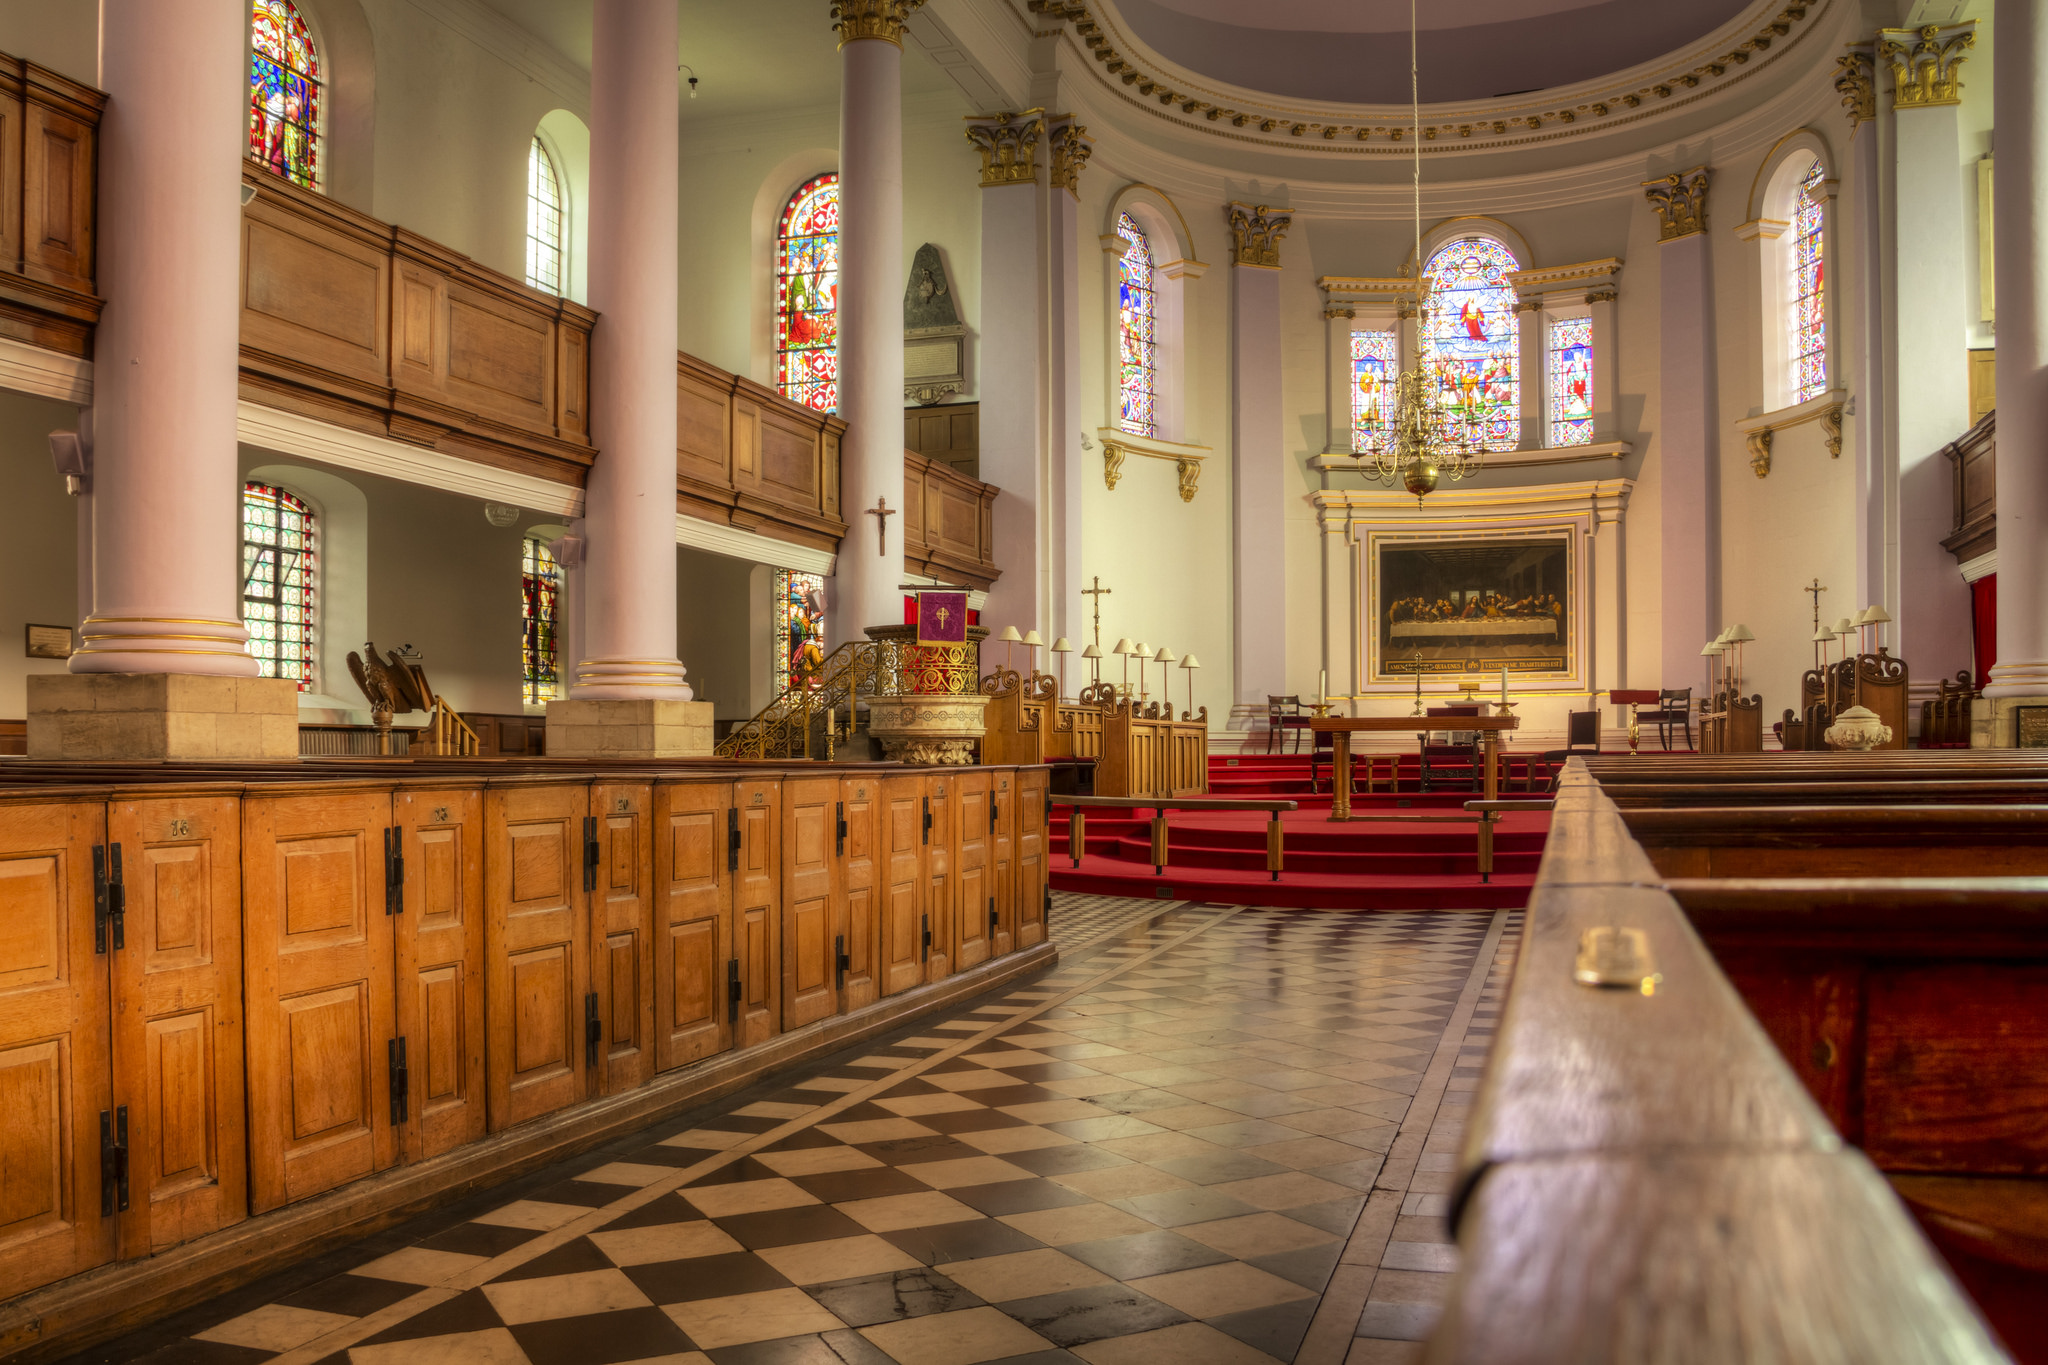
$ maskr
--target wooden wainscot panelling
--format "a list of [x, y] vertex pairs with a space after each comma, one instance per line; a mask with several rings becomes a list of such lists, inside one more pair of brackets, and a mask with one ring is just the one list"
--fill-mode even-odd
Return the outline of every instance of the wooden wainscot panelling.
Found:
[[112, 1037], [116, 1113], [126, 1108], [129, 1201], [120, 1215], [122, 1257], [143, 1256], [240, 1221], [248, 1212], [245, 1140], [240, 803], [233, 795], [116, 800], [109, 808], [108, 845], [121, 850], [123, 919], [122, 944], [109, 953], [115, 1009]]
[[1028, 767], [1018, 769], [1015, 805], [1016, 946], [1022, 950], [1044, 941], [1047, 935], [1048, 847], [1047, 824], [1050, 793], [1050, 770], [1044, 767]]
[[678, 509], [688, 515], [820, 549], [835, 550], [847, 529], [839, 505], [839, 461], [845, 422], [786, 400], [771, 389], [685, 354], [678, 354]]
[[837, 1004], [835, 943], [844, 936], [845, 901], [841, 883], [840, 782], [839, 778], [786, 778], [782, 784], [782, 923], [783, 1029], [793, 1029], [835, 1013]]
[[593, 456], [588, 434], [589, 338], [596, 315], [583, 306], [542, 293], [405, 229], [369, 217], [247, 165], [243, 182], [257, 192], [243, 210], [241, 342], [242, 394], [249, 400], [463, 456], [484, 463], [580, 486]]
[[400, 1128], [405, 1160], [423, 1160], [484, 1136], [487, 1126], [485, 1062], [485, 925], [483, 867], [483, 802], [476, 788], [401, 789], [394, 798], [394, 840], [401, 891], [391, 907], [395, 936], [396, 1018], [406, 1071], [407, 1116]]
[[991, 899], [988, 909], [988, 930], [990, 938], [990, 956], [999, 956], [1012, 952], [1017, 943], [1018, 889], [1016, 857], [1018, 819], [1017, 774], [1015, 769], [999, 768], [993, 771], [989, 816], [990, 834]]
[[584, 866], [594, 838], [588, 831], [590, 791], [585, 783], [551, 783], [495, 785], [486, 792], [486, 983], [489, 1128], [494, 1132], [570, 1105], [585, 1096], [589, 974], [589, 899]]
[[243, 904], [247, 1013], [251, 1211], [262, 1212], [384, 1169], [398, 1159], [397, 1133], [391, 1112], [390, 1044], [396, 1040], [389, 872], [385, 857], [390, 836], [391, 792], [352, 790], [343, 792], [252, 794], [243, 803]]
[[840, 808], [837, 841], [843, 906], [841, 940], [835, 946], [839, 1009], [844, 1012], [871, 1004], [879, 997], [877, 974], [880, 949], [881, 858], [880, 827], [884, 778], [869, 771], [840, 779]]
[[593, 1017], [586, 1020], [586, 1061], [594, 1065], [593, 1091], [608, 1094], [636, 1088], [656, 1074], [656, 1050], [649, 1044], [654, 1032], [654, 894], [652, 880], [652, 786], [647, 783], [605, 783], [591, 787], [590, 813], [597, 842], [595, 859], [587, 864], [586, 882], [590, 884]]
[[95, 294], [97, 132], [105, 95], [20, 58], [0, 54], [0, 335], [83, 359], [91, 355], [91, 334], [102, 304]]
[[924, 980], [924, 937], [926, 794], [927, 778], [913, 774], [882, 777], [876, 830], [882, 856], [877, 873], [879, 902], [878, 988], [883, 996], [898, 994]]
[[97, 802], [38, 802], [0, 806], [0, 1172], [0, 1284], [9, 1295], [77, 1273], [116, 1255], [119, 1205], [102, 1181], [102, 1117], [111, 1126], [116, 1115], [110, 1076], [108, 958], [96, 949], [94, 849], [104, 850], [104, 806]]
[[956, 835], [959, 825], [961, 778], [959, 774], [925, 776], [923, 819], [923, 892], [919, 909], [925, 981], [938, 981], [956, 970], [955, 925], [958, 896]]
[[972, 967], [991, 956], [991, 921], [995, 895], [992, 826], [995, 812], [992, 769], [965, 768], [956, 778], [956, 839], [954, 845], [954, 970]]
[[781, 1032], [782, 960], [781, 887], [782, 781], [756, 779], [735, 783], [731, 824], [736, 836], [733, 895], [734, 957], [728, 961], [729, 989], [736, 986], [735, 1045], [745, 1047], [766, 1041]]
[[665, 782], [654, 787], [653, 850], [655, 1009], [654, 1043], [657, 1071], [667, 1071], [731, 1048], [740, 998], [729, 983], [728, 964], [737, 965], [733, 931], [733, 891], [739, 868], [741, 839], [730, 782]]
[[905, 450], [905, 508], [904, 525], [906, 568], [931, 577], [986, 590], [1001, 574], [993, 559], [992, 508], [1000, 489], [967, 476], [950, 465]]

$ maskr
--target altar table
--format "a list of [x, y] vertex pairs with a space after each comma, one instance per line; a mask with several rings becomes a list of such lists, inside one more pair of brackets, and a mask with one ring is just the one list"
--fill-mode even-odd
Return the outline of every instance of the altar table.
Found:
[[1347, 822], [1351, 817], [1351, 767], [1350, 734], [1354, 732], [1401, 732], [1416, 733], [1432, 728], [1483, 733], [1483, 800], [1494, 801], [1498, 796], [1498, 733], [1518, 729], [1519, 719], [1511, 714], [1498, 716], [1423, 717], [1411, 716], [1355, 718], [1347, 717], [1323, 717], [1310, 720], [1312, 732], [1332, 734], [1334, 791], [1330, 820]]

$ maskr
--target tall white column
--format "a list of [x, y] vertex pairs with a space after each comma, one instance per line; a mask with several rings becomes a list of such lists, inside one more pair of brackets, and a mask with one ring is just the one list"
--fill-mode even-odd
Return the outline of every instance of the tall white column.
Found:
[[1086, 617], [1082, 563], [1082, 487], [1088, 469], [1081, 446], [1080, 271], [1079, 175], [1093, 149], [1085, 128], [1064, 115], [1049, 120], [1049, 200], [1047, 206], [1048, 316], [1047, 406], [1048, 510], [1044, 534], [1048, 572], [1042, 600], [1047, 641], [1063, 636], [1079, 640]]
[[981, 242], [982, 329], [979, 360], [981, 416], [980, 478], [1003, 489], [992, 513], [993, 551], [1003, 574], [991, 588], [982, 618], [998, 629], [1012, 625], [1023, 631], [1043, 626], [1042, 491], [1045, 480], [1047, 365], [1049, 359], [1045, 243], [1041, 228], [1044, 189], [1038, 169], [1046, 122], [1038, 112], [998, 114], [968, 123], [966, 137], [982, 153]]
[[593, 16], [591, 132], [590, 302], [600, 316], [592, 340], [592, 436], [597, 450], [586, 491], [582, 645], [569, 690], [572, 700], [691, 700], [677, 653], [676, 461], [677, 415], [675, 360], [678, 338], [678, 19], [672, 0], [596, 0]]
[[1700, 166], [1645, 182], [1646, 196], [1659, 217], [1660, 360], [1659, 375], [1661, 413], [1657, 438], [1660, 502], [1662, 641], [1660, 686], [1671, 687], [1697, 676], [1700, 646], [1718, 632], [1718, 485], [1714, 475], [1714, 338], [1707, 215], [1708, 167]]
[[1264, 713], [1267, 695], [1286, 694], [1287, 660], [1285, 541], [1286, 455], [1281, 398], [1280, 240], [1291, 223], [1291, 211], [1233, 202], [1225, 207], [1232, 233], [1231, 300], [1231, 372], [1232, 398], [1234, 690], [1232, 728], [1249, 728], [1253, 718]]
[[[2048, 697], [2048, 325], [2048, 130], [2048, 24], [2034, 0], [1999, 0], [1995, 11], [1994, 104], [1998, 143], [1995, 208], [1999, 468], [1996, 505], [1998, 565], [1997, 661], [1984, 694], [1989, 698]], [[1992, 742], [2011, 744], [2009, 729]]]
[[194, 674], [250, 678], [258, 673], [241, 621], [237, 431], [241, 150], [244, 146], [246, 7], [240, 0], [198, 0], [171, 6], [157, 0], [103, 0], [101, 81], [109, 97], [100, 131], [98, 288], [107, 302], [97, 330], [93, 415], [93, 604], [69, 667], [73, 673]]
[[1323, 454], [1329, 455], [1349, 455], [1353, 453], [1354, 440], [1352, 386], [1352, 337], [1357, 309], [1349, 303], [1328, 303], [1324, 310], [1326, 326], [1326, 442]]
[[1619, 354], [1615, 321], [1617, 290], [1611, 282], [1597, 286], [1584, 295], [1590, 316], [1593, 350], [1594, 386], [1593, 403], [1595, 416], [1593, 440], [1598, 443], [1621, 439], [1618, 411]]
[[1885, 318], [1886, 252], [1882, 168], [1872, 52], [1858, 48], [1839, 58], [1836, 80], [1851, 126], [1849, 146], [1843, 160], [1844, 191], [1838, 219], [1848, 250], [1834, 253], [1849, 269], [1835, 272], [1838, 284], [1833, 297], [1842, 301], [1841, 336], [1848, 343], [1835, 349], [1845, 357], [1844, 377], [1856, 400], [1851, 446], [1855, 467], [1856, 601], [1863, 604], [1899, 602], [1897, 583], [1889, 571], [1887, 555], [1888, 495], [1894, 481], [1887, 477]]
[[[919, 0], [840, 0], [835, 9], [842, 64], [840, 173], [839, 414], [849, 425], [842, 446], [841, 509], [849, 524], [828, 596], [828, 635], [832, 644], [862, 639], [865, 626], [901, 624], [904, 566], [902, 517], [878, 515], [882, 503], [892, 512], [904, 507], [903, 410], [904, 364], [901, 301], [903, 289], [901, 63], [902, 22]], [[895, 522], [878, 538], [877, 523]]]
[[1519, 405], [1521, 420], [1520, 449], [1541, 449], [1548, 443], [1544, 340], [1545, 318], [1541, 300], [1537, 298], [1517, 299], [1516, 314], [1519, 348]]
[[[1970, 662], [1969, 594], [1952, 557], [1939, 541], [1952, 529], [1951, 471], [1940, 449], [1968, 429], [1968, 285], [1964, 263], [1965, 227], [1960, 186], [1960, 86], [1954, 75], [1971, 35], [1967, 29], [1926, 38], [1911, 29], [1880, 32], [1879, 60], [1891, 70], [1896, 179], [1892, 293], [1895, 300], [1896, 412], [1900, 605], [1894, 608], [1899, 653], [1922, 683], [1952, 675]], [[1918, 75], [1932, 61], [1947, 85], [1922, 84]]]

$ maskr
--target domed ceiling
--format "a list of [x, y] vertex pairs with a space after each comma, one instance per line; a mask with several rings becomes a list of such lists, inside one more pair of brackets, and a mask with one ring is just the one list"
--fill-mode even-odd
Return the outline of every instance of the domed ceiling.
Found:
[[[1409, 92], [1408, 0], [1122, 0], [1111, 1], [1132, 35], [1166, 59], [1197, 75], [1282, 97], [1369, 104], [1407, 103]], [[1746, 8], [1750, 0], [1417, 0], [1420, 97], [1424, 103], [1465, 102], [1565, 85], [1623, 70], [1674, 51], [1714, 31]]]

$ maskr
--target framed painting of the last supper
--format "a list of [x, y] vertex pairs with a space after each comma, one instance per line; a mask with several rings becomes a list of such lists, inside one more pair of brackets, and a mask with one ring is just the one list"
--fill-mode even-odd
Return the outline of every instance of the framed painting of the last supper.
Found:
[[1570, 541], [1564, 538], [1526, 538], [1377, 544], [1375, 627], [1379, 674], [1384, 677], [1445, 674], [1568, 673], [1572, 648]]

